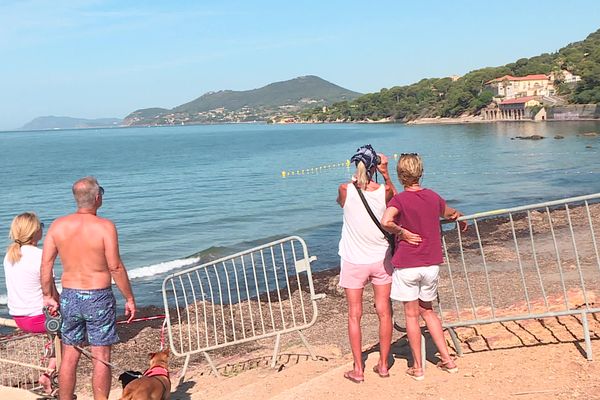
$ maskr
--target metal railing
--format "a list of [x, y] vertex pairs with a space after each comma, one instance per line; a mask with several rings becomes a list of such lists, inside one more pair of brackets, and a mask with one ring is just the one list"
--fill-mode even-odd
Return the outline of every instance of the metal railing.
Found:
[[316, 301], [325, 295], [315, 295], [310, 264], [317, 257], [310, 257], [305, 243], [300, 237], [292, 236], [169, 275], [163, 282], [162, 290], [171, 352], [176, 356], [186, 357], [181, 377], [185, 374], [191, 355], [202, 353], [216, 375], [218, 372], [207, 351], [272, 337], [276, 338], [271, 364], [274, 368], [279, 351], [281, 334], [297, 332], [314, 360], [316, 358], [301, 331], [315, 324], [318, 315]]
[[[37, 388], [42, 391], [38, 384], [41, 374], [48, 373], [54, 381], [60, 362], [60, 341], [56, 335], [38, 334], [25, 333], [20, 331], [15, 331], [10, 334], [0, 336], [0, 386], [12, 387], [31, 390]], [[14, 321], [10, 319], [0, 318], [0, 327], [16, 328]], [[57, 356], [57, 369], [48, 368], [48, 358]], [[53, 387], [57, 386], [57, 382], [52, 381]]]
[[469, 221], [470, 227], [466, 233], [447, 225], [459, 223], [446, 221], [442, 224], [445, 267], [440, 269], [440, 312], [444, 326], [448, 328], [458, 354], [462, 353], [454, 328], [501, 322], [556, 317], [571, 315], [581, 318], [587, 359], [592, 361], [592, 353], [588, 320], [589, 314], [600, 312], [600, 305], [594, 302], [596, 294], [593, 289], [600, 288], [600, 262], [597, 227], [600, 223], [600, 193], [590, 195], [464, 216], [459, 219]]

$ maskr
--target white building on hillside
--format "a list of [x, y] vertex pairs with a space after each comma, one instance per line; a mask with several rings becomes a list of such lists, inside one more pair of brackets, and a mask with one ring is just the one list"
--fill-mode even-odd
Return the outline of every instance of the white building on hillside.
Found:
[[519, 77], [508, 75], [494, 79], [486, 83], [486, 87], [492, 90], [495, 97], [503, 97], [505, 100], [523, 97], [536, 96], [551, 96], [555, 94], [555, 89], [551, 77], [544, 74], [536, 74]]
[[566, 70], [561, 70], [560, 72], [555, 75], [553, 72], [550, 76], [550, 77], [553, 81], [557, 79], [561, 79], [564, 83], [576, 83], [580, 81], [581, 81], [581, 76], [572, 74], [570, 71]]

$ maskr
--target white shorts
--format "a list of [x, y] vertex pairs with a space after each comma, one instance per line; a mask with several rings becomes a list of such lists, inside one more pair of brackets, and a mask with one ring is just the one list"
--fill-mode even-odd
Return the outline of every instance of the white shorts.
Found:
[[394, 300], [407, 302], [419, 299], [425, 302], [429, 302], [435, 300], [437, 296], [437, 292], [439, 273], [439, 265], [428, 266], [408, 268], [395, 268], [392, 277], [392, 285], [390, 297]]

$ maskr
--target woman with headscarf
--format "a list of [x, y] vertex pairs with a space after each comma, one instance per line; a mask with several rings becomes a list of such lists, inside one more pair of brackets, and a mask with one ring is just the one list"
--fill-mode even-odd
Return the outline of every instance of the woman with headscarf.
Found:
[[[383, 233], [370, 216], [360, 196], [361, 192], [378, 222], [385, 212], [386, 204], [397, 192], [388, 174], [388, 158], [382, 153], [377, 154], [369, 144], [359, 148], [350, 161], [355, 164], [356, 170], [350, 182], [339, 185], [337, 202], [343, 209], [343, 224], [339, 250], [341, 260], [340, 281], [339, 285], [344, 288], [348, 305], [348, 333], [354, 361], [354, 368], [344, 373], [344, 377], [356, 383], [364, 382], [364, 368], [362, 360], [362, 343], [361, 326], [363, 291], [365, 286], [369, 281], [373, 284], [376, 310], [379, 320], [380, 358], [372, 370], [381, 377], [389, 377], [388, 360], [391, 346], [392, 326], [390, 296], [392, 269], [388, 249], [389, 245]], [[378, 171], [382, 176], [386, 184], [380, 184], [372, 180]]]

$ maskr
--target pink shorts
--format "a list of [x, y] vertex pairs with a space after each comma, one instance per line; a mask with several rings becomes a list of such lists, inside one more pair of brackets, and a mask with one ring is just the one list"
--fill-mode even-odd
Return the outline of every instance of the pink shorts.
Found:
[[13, 316], [13, 318], [19, 328], [25, 332], [32, 333], [46, 333], [45, 322], [45, 315], [43, 314], [33, 316]]
[[386, 259], [370, 264], [354, 264], [341, 259], [341, 266], [339, 287], [353, 289], [363, 289], [370, 280], [373, 285], [382, 285], [391, 284], [392, 278], [393, 267], [387, 258]]

